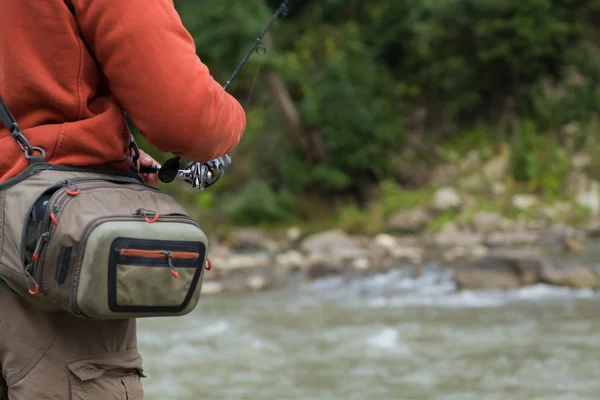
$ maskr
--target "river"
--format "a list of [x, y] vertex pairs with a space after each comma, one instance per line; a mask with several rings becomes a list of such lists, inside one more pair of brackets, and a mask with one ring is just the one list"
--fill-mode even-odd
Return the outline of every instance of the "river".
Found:
[[419, 279], [413, 279], [407, 270], [394, 270], [384, 274], [348, 281], [338, 277], [317, 281], [297, 288], [252, 294], [228, 294], [204, 296], [195, 311], [186, 317], [174, 319], [145, 319], [139, 321], [139, 345], [148, 377], [144, 380], [146, 400], [297, 399], [318, 399], [377, 400], [381, 399], [498, 400], [551, 399], [555, 400], [600, 399], [600, 295], [590, 291], [578, 291], [538, 285], [513, 291], [456, 292], [447, 271], [431, 266]]

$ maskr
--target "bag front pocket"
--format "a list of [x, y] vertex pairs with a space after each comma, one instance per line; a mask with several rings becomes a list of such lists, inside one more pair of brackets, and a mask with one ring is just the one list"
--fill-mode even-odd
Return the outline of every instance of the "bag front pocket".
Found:
[[[96, 319], [110, 319], [184, 315], [194, 308], [199, 299], [206, 260], [207, 238], [192, 218], [178, 215], [166, 215], [152, 218], [140, 216], [117, 216], [101, 217], [90, 222], [82, 234], [80, 249], [70, 262], [72, 273], [72, 287], [70, 291], [69, 307], [75, 315]], [[62, 284], [53, 280], [53, 287], [60, 292]]]
[[42, 300], [54, 310], [65, 310], [82, 318], [111, 319], [183, 315], [193, 310], [199, 299], [208, 242], [206, 236], [198, 224], [172, 196], [142, 184], [94, 178], [64, 181], [48, 187], [35, 203], [44, 200], [39, 211], [33, 205], [30, 212], [34, 222], [41, 221], [41, 228], [28, 222], [25, 229], [30, 232], [22, 241], [25, 272], [31, 282], [30, 295]]
[[197, 245], [156, 240], [146, 240], [116, 239], [113, 244], [109, 261], [108, 283], [109, 287], [108, 297], [110, 309], [116, 312], [151, 311], [161, 312], [170, 309], [176, 312], [185, 308], [198, 281], [203, 267], [203, 251]]

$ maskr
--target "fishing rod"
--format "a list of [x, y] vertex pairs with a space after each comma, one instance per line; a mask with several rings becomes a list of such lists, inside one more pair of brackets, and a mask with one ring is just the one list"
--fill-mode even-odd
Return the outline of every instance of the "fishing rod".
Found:
[[[141, 167], [139, 173], [157, 173], [159, 180], [165, 183], [171, 183], [175, 178], [183, 180], [191, 185], [198, 192], [216, 183], [224, 174], [225, 170], [231, 163], [231, 157], [227, 154], [205, 163], [195, 162], [189, 163], [186, 168], [180, 170], [180, 163], [181, 157], [177, 156], [169, 159], [161, 166], [156, 165], [149, 167]], [[239, 73], [250, 57], [252, 53], [256, 51], [260, 54], [264, 54], [266, 50], [262, 44], [262, 40], [273, 24], [279, 17], [288, 15], [289, 6], [290, 0], [284, 0], [273, 15], [262, 32], [256, 39], [223, 87], [226, 92], [233, 80]]]

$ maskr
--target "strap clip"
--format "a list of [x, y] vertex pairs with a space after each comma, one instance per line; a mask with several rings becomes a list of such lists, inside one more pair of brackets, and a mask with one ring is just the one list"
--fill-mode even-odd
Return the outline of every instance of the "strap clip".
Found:
[[[0, 96], [0, 119], [5, 127], [6, 127], [12, 136], [23, 151], [27, 160], [32, 164], [41, 163], [45, 163], [46, 152], [41, 148], [32, 146], [31, 144], [24, 135], [7, 106], [3, 99]], [[33, 153], [37, 151], [42, 155], [38, 156], [34, 156]]]

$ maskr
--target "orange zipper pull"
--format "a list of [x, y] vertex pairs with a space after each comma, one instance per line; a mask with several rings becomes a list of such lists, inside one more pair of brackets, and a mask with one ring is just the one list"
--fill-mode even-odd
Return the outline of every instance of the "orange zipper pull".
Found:
[[172, 262], [172, 256], [171, 251], [167, 251], [169, 250], [165, 251], [164, 252], [167, 257], [169, 267], [171, 271], [171, 273], [174, 278], [178, 278], [179, 275], [177, 271], [176, 271]]
[[42, 244], [46, 239], [49, 235], [49, 234], [50, 233], [46, 232], [41, 235], [36, 244], [32, 257], [32, 263], [36, 263], [39, 257], [40, 252]]
[[25, 273], [30, 282], [33, 284], [33, 289], [28, 289], [29, 294], [33, 296], [37, 295], [39, 293], [40, 287], [39, 285], [27, 270], [26, 269]]

